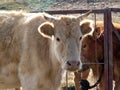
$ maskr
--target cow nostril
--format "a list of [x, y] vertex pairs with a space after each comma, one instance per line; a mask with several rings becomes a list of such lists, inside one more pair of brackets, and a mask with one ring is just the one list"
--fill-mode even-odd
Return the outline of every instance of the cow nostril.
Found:
[[77, 66], [81, 65], [80, 64], [80, 62], [77, 62]]
[[67, 61], [67, 63], [70, 67], [71, 65], [70, 61]]
[[80, 64], [80, 62], [78, 61], [67, 61], [67, 64], [70, 66], [79, 66]]

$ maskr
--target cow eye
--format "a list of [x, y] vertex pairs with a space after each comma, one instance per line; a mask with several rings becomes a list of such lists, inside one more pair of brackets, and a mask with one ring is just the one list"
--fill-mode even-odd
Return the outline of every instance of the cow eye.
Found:
[[82, 39], [82, 35], [79, 39], [80, 41]]
[[56, 39], [59, 43], [60, 40], [61, 39], [57, 37]]

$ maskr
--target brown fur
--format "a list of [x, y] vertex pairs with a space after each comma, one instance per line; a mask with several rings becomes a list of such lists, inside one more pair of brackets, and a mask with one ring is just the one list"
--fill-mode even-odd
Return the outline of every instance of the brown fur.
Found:
[[[97, 34], [99, 32], [99, 36], [100, 35], [96, 41], [97, 43], [97, 60], [101, 60], [102, 59], [104, 55], [103, 54], [103, 44], [104, 40], [103, 42], [104, 38], [103, 40], [104, 36], [103, 38], [102, 35], [104, 31], [104, 26], [102, 21], [97, 21], [96, 24], [96, 28], [93, 35], [89, 35], [85, 36], [83, 39], [82, 44], [82, 48], [81, 53], [82, 51], [81, 57], [82, 55], [82, 59], [81, 59], [83, 63], [94, 63], [99, 61], [96, 61], [95, 56], [96, 55], [95, 52], [95, 42], [96, 36], [95, 38], [94, 34]], [[119, 61], [120, 63], [119, 59], [120, 61], [120, 42], [114, 33], [113, 34], [113, 63], [114, 69], [113, 67], [114, 75], [114, 79], [116, 84], [115, 85], [115, 90], [119, 90], [120, 88], [120, 81], [119, 79], [120, 75], [119, 70], [120, 72], [120, 66]], [[101, 71], [101, 67], [97, 65], [93, 65], [93, 64], [88, 67], [92, 68], [94, 76], [94, 77], [98, 78], [100, 73], [99, 72]], [[100, 90], [104, 90], [105, 85], [104, 80], [104, 74], [100, 83]], [[120, 24], [114, 23], [113, 23], [115, 28], [119, 31], [119, 36], [120, 34]], [[97, 68], [96, 70], [97, 67], [99, 71], [97, 72], [96, 73]], [[101, 31], [99, 31], [97, 32], [95, 31], [99, 30]], [[84, 31], [84, 28], [83, 29]]]

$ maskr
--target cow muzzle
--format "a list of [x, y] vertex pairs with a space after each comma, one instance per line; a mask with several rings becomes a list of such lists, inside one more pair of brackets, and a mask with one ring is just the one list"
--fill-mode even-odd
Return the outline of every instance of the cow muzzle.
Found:
[[67, 61], [66, 64], [66, 69], [69, 71], [77, 71], [79, 69], [80, 65], [80, 61]]

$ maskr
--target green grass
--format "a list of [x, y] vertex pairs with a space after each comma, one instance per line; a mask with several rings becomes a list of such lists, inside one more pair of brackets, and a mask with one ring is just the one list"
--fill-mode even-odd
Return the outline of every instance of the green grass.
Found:
[[1, 4], [0, 2], [0, 10], [25, 10], [29, 11], [30, 10], [29, 6], [26, 6], [21, 3], [17, 2], [6, 2], [8, 3], [3, 3]]
[[3, 1], [5, 0], [0, 0], [0, 9], [5, 10], [20, 10], [20, 9], [28, 11], [31, 10], [37, 10], [42, 11], [46, 10], [51, 6], [56, 3], [56, 0], [11, 0]]

